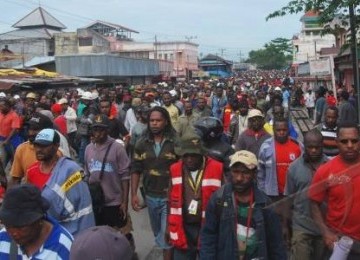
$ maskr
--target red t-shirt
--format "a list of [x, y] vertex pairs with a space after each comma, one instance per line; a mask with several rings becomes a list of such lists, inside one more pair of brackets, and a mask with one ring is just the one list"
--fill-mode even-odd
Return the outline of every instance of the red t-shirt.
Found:
[[41, 162], [37, 161], [28, 168], [26, 175], [26, 179], [27, 183], [33, 184], [41, 190], [42, 190], [51, 175], [50, 173], [44, 173], [40, 171], [40, 163]]
[[[360, 175], [358, 172], [360, 167], [360, 163], [356, 164], [348, 164], [342, 160], [340, 156], [337, 156], [325, 164], [319, 167], [315, 174], [311, 184], [309, 188], [308, 195], [310, 199], [319, 202], [327, 201], [326, 223], [329, 227], [355, 239], [360, 240]], [[343, 219], [346, 212], [348, 212], [346, 219]]]
[[66, 116], [60, 115], [58, 117], [54, 119], [54, 122], [61, 134], [66, 136], [67, 134], [67, 121], [65, 117]]
[[13, 129], [20, 129], [21, 127], [21, 119], [17, 113], [15, 111], [11, 110], [5, 115], [1, 113], [0, 114], [0, 136], [4, 137], [8, 137]]
[[297, 143], [290, 139], [288, 139], [288, 141], [283, 144], [279, 143], [280, 142], [275, 142], [276, 160], [276, 168], [278, 185], [278, 189], [280, 194], [283, 194], [286, 182], [286, 176], [289, 165], [297, 158], [301, 155], [301, 151], [300, 147]]

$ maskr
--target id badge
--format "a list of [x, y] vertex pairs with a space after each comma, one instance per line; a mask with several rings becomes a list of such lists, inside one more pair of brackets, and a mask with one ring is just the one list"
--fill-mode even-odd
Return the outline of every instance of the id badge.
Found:
[[198, 201], [194, 200], [192, 200], [188, 208], [188, 213], [191, 215], [196, 215], [197, 213], [198, 205]]

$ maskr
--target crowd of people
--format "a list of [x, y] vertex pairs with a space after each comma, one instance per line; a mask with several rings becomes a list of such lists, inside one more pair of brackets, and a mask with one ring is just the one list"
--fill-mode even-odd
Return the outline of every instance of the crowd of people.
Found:
[[[345, 259], [359, 259], [360, 223], [358, 219], [360, 207], [357, 192], [360, 141], [355, 93], [339, 87], [336, 93], [322, 86], [315, 89], [296, 82], [283, 71], [257, 71], [242, 72], [232, 78], [131, 86], [91, 87], [84, 89], [56, 90], [52, 89], [42, 92], [0, 93], [0, 177], [2, 205], [0, 209], [0, 222], [4, 226], [0, 233], [0, 258], [20, 259], [136, 259], [136, 249], [131, 216], [146, 208], [157, 248], [163, 249], [163, 259], [275, 259], [328, 259], [333, 254], [343, 252]], [[314, 128], [302, 134], [290, 114], [293, 106], [307, 111]], [[129, 215], [129, 202], [133, 212]]]

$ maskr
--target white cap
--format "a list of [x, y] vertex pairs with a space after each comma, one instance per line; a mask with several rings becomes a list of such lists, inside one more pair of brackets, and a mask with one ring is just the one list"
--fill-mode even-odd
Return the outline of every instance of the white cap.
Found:
[[0, 92], [0, 97], [6, 97], [6, 94], [4, 92]]
[[20, 96], [18, 95], [14, 95], [13, 98], [16, 99], [20, 99]]
[[93, 100], [93, 96], [91, 92], [87, 91], [86, 91], [82, 93], [81, 98], [81, 99], [88, 100]]

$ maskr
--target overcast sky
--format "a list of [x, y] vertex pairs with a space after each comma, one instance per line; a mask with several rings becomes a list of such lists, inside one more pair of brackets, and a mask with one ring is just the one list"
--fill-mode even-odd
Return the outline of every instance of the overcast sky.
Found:
[[85, 26], [96, 20], [101, 20], [118, 24], [140, 32], [134, 38], [139, 41], [153, 42], [156, 34], [158, 41], [183, 40], [190, 39], [194, 42], [199, 44], [199, 52], [205, 55], [209, 53], [218, 54], [223, 53], [225, 58], [237, 60], [241, 51], [244, 59], [250, 50], [255, 50], [260, 48], [267, 42], [278, 37], [290, 38], [301, 30], [300, 15], [290, 15], [266, 21], [265, 17], [271, 12], [285, 5], [290, 0], [160, 0], [22, 0], [1, 0], [0, 33], [12, 30], [11, 26], [24, 16], [39, 6], [39, 1], [41, 6], [67, 26], [66, 31], [73, 31], [77, 28]]

